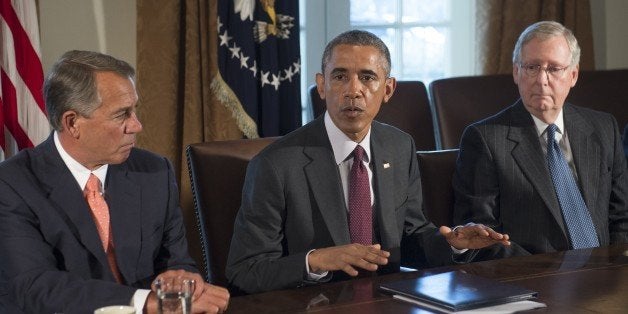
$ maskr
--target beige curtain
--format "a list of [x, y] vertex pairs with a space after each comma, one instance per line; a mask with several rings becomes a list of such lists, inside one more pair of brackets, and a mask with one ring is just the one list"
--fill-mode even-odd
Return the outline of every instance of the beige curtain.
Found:
[[202, 267], [202, 257], [194, 253], [201, 251], [193, 208], [191, 189], [185, 156], [185, 147], [192, 143], [243, 138], [243, 132], [238, 125], [238, 121], [244, 119], [231, 108], [222, 104], [210, 87], [212, 81], [220, 81], [216, 65], [216, 40], [217, 36], [216, 11], [217, 0], [166, 0], [162, 1], [144, 0], [137, 0], [137, 85], [140, 101], [138, 108], [138, 114], [144, 128], [137, 138], [139, 146], [167, 157], [172, 163], [179, 179], [181, 203], [190, 245], [190, 251], [200, 267]]
[[481, 74], [502, 74], [512, 73], [512, 53], [516, 41], [520, 33], [529, 25], [542, 20], [553, 20], [561, 23], [573, 31], [582, 50], [580, 64], [580, 69], [587, 70], [594, 70], [594, 62], [591, 17], [589, 0], [477, 0], [476, 9], [477, 49], [479, 70]]

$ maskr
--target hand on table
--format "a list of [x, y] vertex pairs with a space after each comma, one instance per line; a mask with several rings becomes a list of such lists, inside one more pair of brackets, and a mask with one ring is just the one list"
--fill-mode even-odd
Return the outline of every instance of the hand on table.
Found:
[[442, 225], [439, 230], [441, 234], [445, 237], [449, 244], [457, 249], [479, 249], [498, 243], [506, 246], [510, 246], [509, 236], [506, 234], [501, 234], [488, 227], [481, 224], [469, 223], [463, 226], [459, 227], [454, 231], [450, 228]]
[[310, 271], [320, 273], [327, 271], [332, 271], [341, 270], [351, 276], [358, 276], [358, 268], [364, 269], [370, 271], [376, 271], [379, 265], [386, 265], [388, 262], [389, 252], [382, 250], [380, 245], [376, 244], [368, 246], [353, 243], [346, 245], [313, 250], [309, 255], [308, 260]]
[[[224, 313], [228, 307], [230, 295], [227, 289], [207, 283], [203, 279], [199, 274], [190, 272], [183, 270], [169, 270], [159, 275], [158, 275], [156, 279], [179, 278], [195, 280], [195, 287], [192, 299], [192, 313]], [[145, 313], [157, 313], [157, 297], [155, 292], [156, 290], [154, 282], [151, 287], [152, 289], [145, 306]]]

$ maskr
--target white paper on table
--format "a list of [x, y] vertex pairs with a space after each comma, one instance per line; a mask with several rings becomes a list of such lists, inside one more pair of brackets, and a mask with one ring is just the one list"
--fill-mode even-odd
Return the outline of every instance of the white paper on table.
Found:
[[462, 311], [452, 311], [430, 304], [400, 295], [393, 295], [393, 298], [412, 303], [444, 313], [476, 314], [503, 314], [514, 313], [520, 311], [530, 310], [538, 308], [545, 308], [547, 304], [528, 300], [506, 303], [498, 305]]

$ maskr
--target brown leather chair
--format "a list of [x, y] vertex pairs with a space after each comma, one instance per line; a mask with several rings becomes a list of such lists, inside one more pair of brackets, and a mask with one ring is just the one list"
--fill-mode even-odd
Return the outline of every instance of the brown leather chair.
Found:
[[567, 98], [572, 104], [610, 113], [616, 118], [621, 133], [628, 122], [628, 69], [621, 69], [619, 70], [610, 70], [580, 71], [578, 80], [576, 84], [571, 90]]
[[201, 268], [205, 273], [206, 280], [215, 284], [226, 286], [227, 282], [225, 271], [233, 229], [234, 220], [240, 206], [242, 189], [247, 166], [249, 161], [261, 150], [277, 138], [261, 138], [259, 139], [249, 139], [200, 143], [189, 145], [186, 150], [198, 229], [201, 239], [202, 254], [204, 263]]
[[[436, 142], [434, 134], [434, 129], [426, 86], [421, 81], [398, 81], [396, 90], [388, 103], [382, 105], [378, 114], [375, 119], [380, 122], [392, 125], [411, 135], [414, 139], [417, 150], [432, 150], [436, 149]], [[325, 101], [321, 99], [316, 88], [316, 84], [309, 87], [310, 100], [315, 118], [325, 112]]]
[[452, 181], [459, 149], [449, 149], [451, 150], [427, 151], [418, 151], [417, 155], [421, 178], [423, 201], [424, 213], [428, 219], [433, 222], [436, 226], [453, 226], [453, 221], [454, 195], [452, 185]]
[[488, 117], [515, 103], [519, 98], [519, 92], [511, 74], [459, 77], [436, 80], [429, 84], [432, 110], [435, 115], [438, 144], [439, 149], [445, 149], [458, 148], [461, 136], [465, 128], [470, 124]]

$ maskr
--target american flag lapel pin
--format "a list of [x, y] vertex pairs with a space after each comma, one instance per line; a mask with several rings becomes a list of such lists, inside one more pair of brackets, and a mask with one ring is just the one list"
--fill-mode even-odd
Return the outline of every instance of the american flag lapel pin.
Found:
[[386, 162], [383, 164], [383, 168], [386, 169], [390, 167], [390, 163]]

